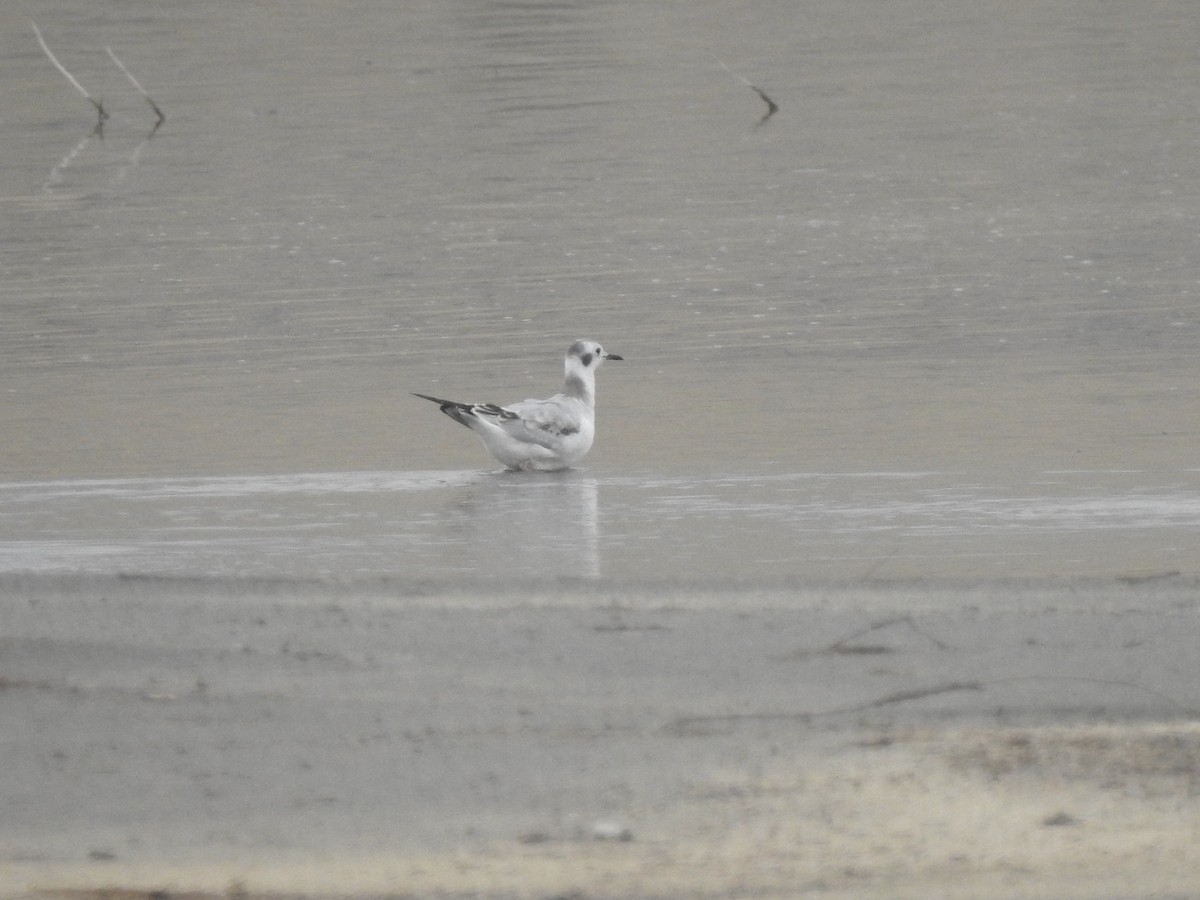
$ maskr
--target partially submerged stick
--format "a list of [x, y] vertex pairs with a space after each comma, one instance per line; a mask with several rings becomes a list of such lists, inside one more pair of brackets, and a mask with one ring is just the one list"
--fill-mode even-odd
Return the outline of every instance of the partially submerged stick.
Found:
[[759, 125], [764, 122], [778, 111], [779, 107], [763, 90], [754, 85], [747, 82], [750, 86], [768, 106], [768, 110], [760, 120]]
[[154, 111], [157, 116], [156, 128], [165, 121], [165, 115], [148, 93], [121, 61], [110, 47], [106, 46], [105, 51], [122, 72], [132, 84], [142, 95]]
[[776, 113], [779, 109], [778, 105], [761, 89], [743, 76], [733, 71], [724, 61], [714, 56], [714, 58], [721, 67], [733, 77], [753, 90], [767, 105], [767, 110], [757, 124], [762, 125]]
[[33, 30], [43, 51], [54, 65], [77, 90], [80, 94], [94, 106], [98, 115], [98, 128], [108, 118], [108, 114], [100, 101], [96, 100], [65, 67], [55, 56], [46, 43], [41, 32], [36, 23], [31, 21]]
[[[47, 44], [36, 22], [30, 22], [41, 48], [52, 63], [76, 89], [79, 93], [93, 105], [97, 111], [98, 116], [97, 129], [102, 128], [103, 123], [109, 116], [101, 101], [95, 99], [55, 56]], [[166, 117], [162, 110], [136, 78], [129, 70], [110, 47], [106, 46], [105, 51], [115, 64], [156, 113], [157, 120], [151, 135], [164, 122]]]

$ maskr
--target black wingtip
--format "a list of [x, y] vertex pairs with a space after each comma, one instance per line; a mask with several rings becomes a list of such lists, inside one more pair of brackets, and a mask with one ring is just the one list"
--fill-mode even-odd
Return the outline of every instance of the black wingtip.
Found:
[[413, 396], [438, 404], [441, 412], [465, 427], [471, 428], [469, 419], [473, 417], [470, 405], [454, 401], [414, 392], [411, 392]]

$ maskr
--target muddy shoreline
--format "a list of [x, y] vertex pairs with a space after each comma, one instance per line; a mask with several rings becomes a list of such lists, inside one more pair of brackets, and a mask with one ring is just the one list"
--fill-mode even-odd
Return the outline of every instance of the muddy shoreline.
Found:
[[396, 592], [312, 583], [289, 594], [276, 585], [6, 577], [0, 608], [0, 709], [9, 724], [0, 788], [6, 814], [0, 829], [0, 896], [95, 890], [331, 895], [535, 897], [683, 896], [919, 896], [951, 884], [980, 896], [1135, 897], [1194, 890], [1194, 848], [1200, 829], [1200, 674], [1194, 642], [1200, 597], [1193, 579], [973, 585], [859, 585], [750, 592], [573, 589]]

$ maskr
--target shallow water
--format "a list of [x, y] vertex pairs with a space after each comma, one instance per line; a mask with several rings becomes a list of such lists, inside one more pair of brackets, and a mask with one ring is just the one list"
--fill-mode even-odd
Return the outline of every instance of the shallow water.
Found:
[[617, 583], [665, 583], [692, 586], [906, 578], [1087, 577], [1141, 578], [1194, 570], [1200, 515], [1200, 470], [1184, 481], [1126, 490], [1129, 473], [1047, 472], [1016, 495], [1005, 484], [969, 483], [958, 473], [890, 473], [664, 477], [486, 474], [471, 472], [369, 473], [175, 479], [165, 478], [0, 484], [0, 529], [9, 539], [0, 545], [0, 572], [128, 574], [197, 578], [332, 579], [343, 582], [457, 582], [504, 588], [527, 582], [605, 578]]
[[[1200, 23], [1191, 4], [972, 4], [955, 11], [921, 0], [860, 8], [838, 3], [584, 3], [292, 3], [284, 13], [228, 0], [181, 7], [134, 1], [105, 12], [67, 0], [0, 11], [6, 165], [0, 169], [0, 337], [3, 569], [434, 578], [625, 577], [677, 582], [928, 576], [1196, 574], [1200, 203]], [[598, 442], [583, 471], [553, 478], [496, 476], [475, 440], [408, 391], [502, 401], [552, 392], [567, 342], [593, 336], [628, 359], [600, 373]], [[89, 108], [42, 54], [27, 24], [32, 15], [61, 60], [111, 111], [100, 136]], [[163, 127], [102, 51], [111, 45], [168, 114]], [[765, 106], [738, 76], [766, 90], [780, 110], [762, 123]]]

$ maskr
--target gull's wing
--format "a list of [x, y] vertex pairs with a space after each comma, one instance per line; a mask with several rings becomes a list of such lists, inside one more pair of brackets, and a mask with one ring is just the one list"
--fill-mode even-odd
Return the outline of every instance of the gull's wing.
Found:
[[584, 409], [577, 399], [560, 394], [545, 400], [527, 400], [501, 407], [492, 403], [463, 403], [421, 394], [414, 395], [438, 404], [442, 412], [459, 423], [478, 431], [482, 428], [500, 432], [506, 438], [519, 444], [533, 444], [557, 453], [562, 442], [582, 429]]
[[566, 438], [579, 432], [583, 426], [581, 405], [578, 400], [559, 394], [545, 400], [526, 400], [503, 407], [476, 408], [476, 414], [494, 416], [495, 424], [513, 439], [554, 449]]

